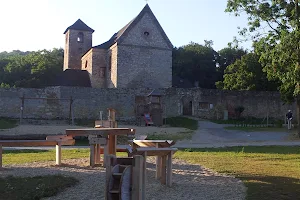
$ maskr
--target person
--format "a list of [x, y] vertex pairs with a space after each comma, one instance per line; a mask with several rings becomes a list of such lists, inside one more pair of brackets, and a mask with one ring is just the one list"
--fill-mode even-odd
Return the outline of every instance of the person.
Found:
[[292, 122], [293, 115], [291, 111], [292, 110], [288, 110], [288, 114], [287, 112], [286, 116], [288, 124], [288, 129], [290, 130], [292, 126], [291, 122]]

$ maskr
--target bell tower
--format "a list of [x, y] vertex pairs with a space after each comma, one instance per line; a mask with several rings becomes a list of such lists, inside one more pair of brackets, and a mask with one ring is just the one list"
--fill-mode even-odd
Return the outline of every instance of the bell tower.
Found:
[[92, 46], [92, 35], [94, 31], [93, 29], [88, 26], [82, 21], [79, 18], [75, 23], [67, 28], [64, 33], [65, 35], [65, 39], [64, 60], [64, 65], [63, 70], [70, 69], [76, 69], [81, 70], [81, 58]]

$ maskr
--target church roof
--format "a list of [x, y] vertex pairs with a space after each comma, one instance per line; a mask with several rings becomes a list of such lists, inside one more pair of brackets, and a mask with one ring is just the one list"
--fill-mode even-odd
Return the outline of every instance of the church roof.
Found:
[[60, 86], [64, 86], [81, 87], [91, 87], [91, 83], [90, 81], [89, 74], [86, 70], [68, 69], [59, 74], [56, 78], [56, 83], [55, 85]]
[[148, 12], [154, 21], [156, 23], [159, 30], [164, 38], [168, 44], [168, 45], [171, 49], [173, 46], [166, 34], [163, 30], [158, 21], [151, 10], [148, 4], [146, 4], [146, 5], [143, 9], [138, 15], [137, 17], [136, 17], [132, 20], [126, 25], [111, 37], [108, 41], [101, 44], [93, 47], [94, 48], [96, 48], [107, 49], [117, 42], [121, 42], [123, 37], [124, 36], [139, 22], [144, 15], [144, 14]]
[[74, 30], [78, 30], [87, 31], [94, 32], [94, 30], [88, 26], [80, 19], [78, 19], [75, 23], [67, 28], [64, 33], [65, 34], [69, 29]]

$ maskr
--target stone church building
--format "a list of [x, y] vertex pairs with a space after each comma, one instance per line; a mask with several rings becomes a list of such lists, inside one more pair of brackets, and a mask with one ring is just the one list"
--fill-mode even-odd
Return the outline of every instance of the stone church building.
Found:
[[[137, 16], [124, 27], [112, 36], [108, 41], [96, 46], [92, 46], [92, 38], [94, 30], [79, 19], [65, 30], [64, 73], [77, 74], [85, 74], [89, 81], [88, 85], [95, 88], [167, 88], [172, 87], [172, 50], [173, 46], [166, 34], [151, 10], [148, 3]], [[77, 82], [74, 76], [73, 81]]]

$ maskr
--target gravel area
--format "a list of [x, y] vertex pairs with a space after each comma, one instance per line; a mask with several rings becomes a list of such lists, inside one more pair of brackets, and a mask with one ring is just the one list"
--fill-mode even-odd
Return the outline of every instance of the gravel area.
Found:
[[[147, 161], [147, 172], [146, 195], [146, 200], [181, 200], [185, 199], [192, 200], [240, 200], [245, 199], [246, 188], [241, 181], [233, 177], [215, 173], [198, 165], [191, 165], [181, 160], [175, 159], [173, 161], [173, 184], [171, 188], [160, 184], [159, 181], [155, 180], [155, 172], [154, 157], [149, 157]], [[69, 163], [59, 167], [53, 166], [54, 162], [33, 163], [18, 165], [10, 165], [5, 166], [4, 170], [0, 171], [0, 177], [4, 177], [9, 175], [18, 176], [33, 176], [53, 174], [58, 174], [75, 177], [80, 181], [76, 186], [67, 189], [54, 197], [46, 198], [43, 200], [58, 200], [62, 199], [83, 200], [94, 200], [104, 199], [105, 168], [100, 167], [90, 168], [88, 165], [90, 161], [86, 158], [81, 159], [75, 159], [63, 160], [63, 163]]]
[[[85, 127], [78, 126], [64, 125], [21, 125], [11, 129], [6, 129], [0, 130], [0, 135], [35, 135], [33, 134], [40, 135], [62, 134], [65, 134], [65, 130], [67, 129], [76, 128], [87, 128]], [[124, 125], [119, 125], [120, 128], [124, 127], [125, 128], [132, 128], [136, 129], [136, 135], [155, 134], [174, 134], [180, 132], [189, 132], [190, 130], [185, 128], [169, 127], [140, 126]]]

